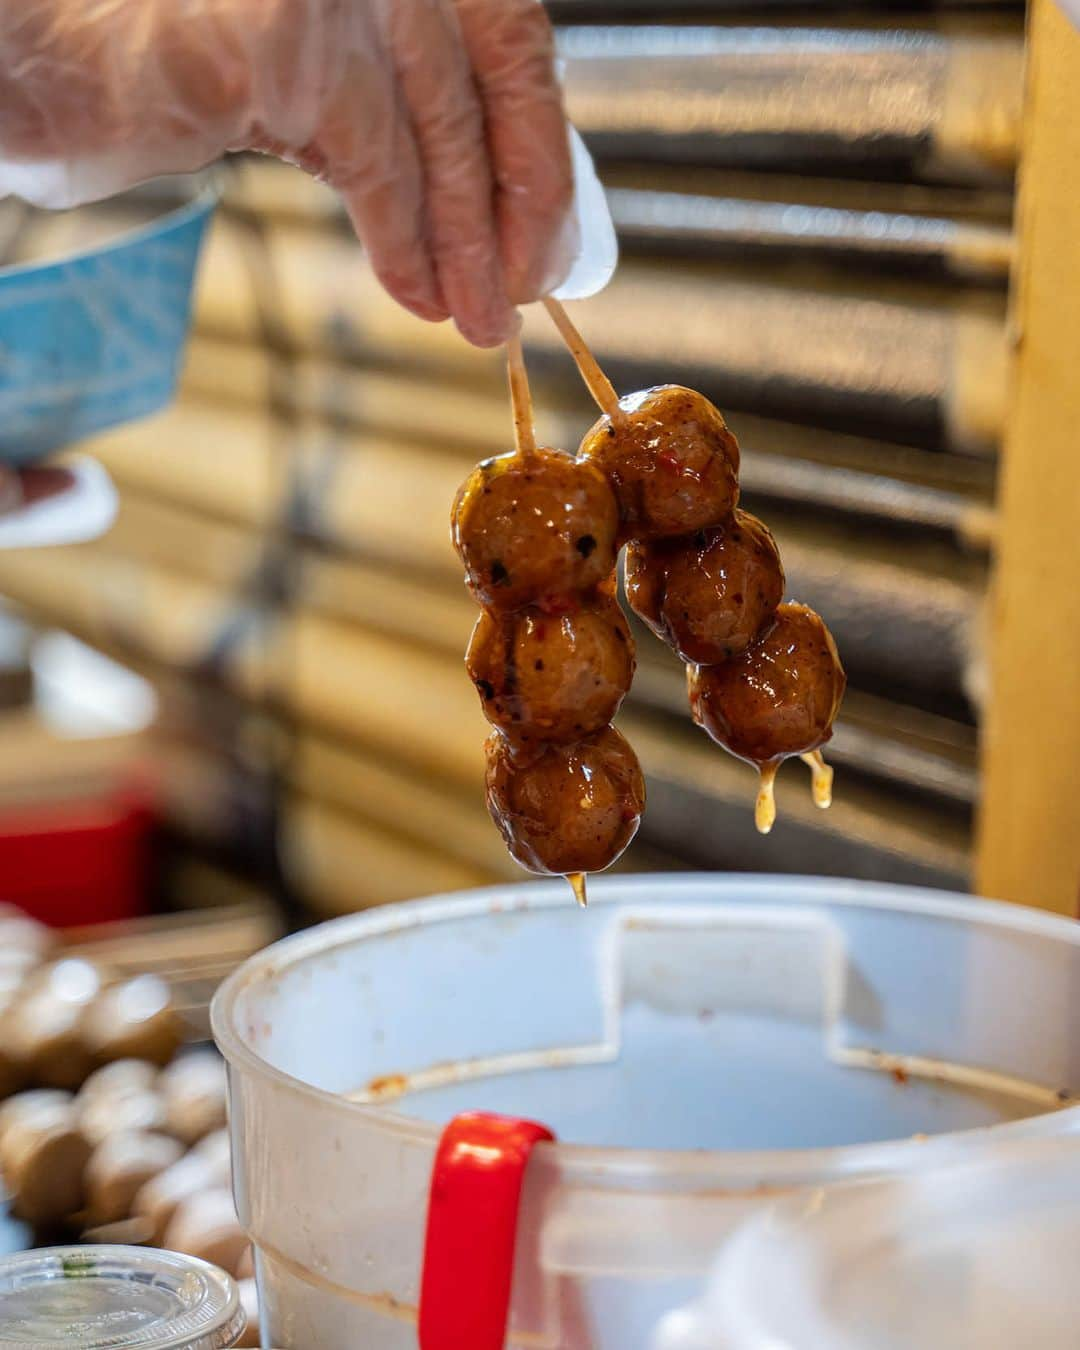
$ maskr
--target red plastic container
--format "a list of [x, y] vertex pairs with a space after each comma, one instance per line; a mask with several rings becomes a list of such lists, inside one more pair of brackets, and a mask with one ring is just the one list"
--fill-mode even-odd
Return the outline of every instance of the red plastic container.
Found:
[[40, 921], [56, 928], [132, 918], [148, 911], [149, 834], [154, 821], [149, 796], [143, 788], [126, 783], [92, 796], [0, 807], [0, 902], [12, 903]]

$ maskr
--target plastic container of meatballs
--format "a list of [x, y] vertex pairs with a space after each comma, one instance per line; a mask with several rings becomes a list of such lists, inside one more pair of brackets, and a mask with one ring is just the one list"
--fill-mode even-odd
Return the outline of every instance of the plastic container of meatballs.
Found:
[[1079, 1131], [1080, 927], [1056, 916], [964, 897], [881, 885], [817, 879], [691, 876], [599, 880], [586, 911], [573, 906], [562, 881], [504, 887], [352, 916], [286, 940], [253, 958], [226, 982], [213, 1005], [214, 1032], [229, 1064], [236, 1198], [240, 1219], [254, 1241], [265, 1331], [272, 1343], [314, 1350], [415, 1347], [430, 1182], [442, 1129], [462, 1111], [494, 1111], [547, 1125], [557, 1138], [532, 1150], [522, 1191], [507, 1345], [581, 1350], [645, 1350], [664, 1315], [696, 1298], [719, 1247], [738, 1223], [779, 1199], [858, 1178], [908, 1174], [972, 1159], [1008, 1140]]

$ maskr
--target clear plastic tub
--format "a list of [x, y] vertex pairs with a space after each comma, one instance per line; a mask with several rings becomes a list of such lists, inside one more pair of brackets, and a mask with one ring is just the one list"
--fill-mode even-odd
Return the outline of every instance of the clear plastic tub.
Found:
[[265, 1332], [275, 1345], [315, 1350], [413, 1348], [430, 1171], [441, 1125], [462, 1109], [524, 1115], [552, 1126], [560, 1142], [537, 1145], [526, 1176], [508, 1345], [568, 1350], [643, 1350], [662, 1315], [694, 1298], [718, 1248], [739, 1222], [777, 1197], [859, 1176], [894, 1174], [965, 1159], [995, 1141], [1079, 1130], [1080, 925], [1039, 912], [924, 891], [830, 880], [669, 875], [600, 881], [585, 913], [571, 903], [565, 884], [526, 884], [390, 908], [334, 922], [267, 949], [229, 978], [214, 1004], [214, 1030], [229, 1065], [238, 1211], [256, 1245]]
[[906, 1350], [912, 1347], [947, 1347], [951, 1350], [1074, 1350], [1080, 1340], [1080, 1283], [1076, 1278], [1076, 1255], [1080, 1247], [1080, 1140], [1036, 1140], [981, 1151], [973, 1163], [842, 1187], [799, 1207], [793, 1203], [747, 1223], [725, 1246], [701, 1301], [667, 1316], [656, 1337], [654, 1350]]

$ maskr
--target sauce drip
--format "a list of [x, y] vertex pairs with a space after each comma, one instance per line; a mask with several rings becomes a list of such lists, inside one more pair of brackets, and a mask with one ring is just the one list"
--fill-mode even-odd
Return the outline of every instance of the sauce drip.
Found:
[[760, 782], [755, 804], [755, 825], [759, 833], [766, 834], [771, 833], [776, 817], [774, 787], [778, 764], [772, 763], [759, 766]]
[[821, 809], [828, 809], [832, 802], [833, 768], [826, 763], [820, 749], [799, 756], [811, 770], [811, 787], [814, 804]]

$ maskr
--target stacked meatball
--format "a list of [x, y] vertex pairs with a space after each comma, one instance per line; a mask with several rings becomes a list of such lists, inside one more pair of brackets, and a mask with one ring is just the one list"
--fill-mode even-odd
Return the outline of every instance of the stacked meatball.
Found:
[[633, 641], [614, 592], [620, 513], [612, 486], [599, 466], [555, 449], [535, 447], [483, 461], [460, 489], [452, 517], [453, 538], [465, 567], [468, 586], [483, 609], [465, 659], [493, 732], [486, 743], [488, 807], [514, 858], [531, 871], [571, 877], [579, 894], [583, 874], [608, 867], [623, 852], [637, 830], [644, 804], [644, 783], [636, 755], [610, 722], [631, 685], [635, 663]]
[[601, 468], [615, 488], [626, 542], [626, 598], [643, 621], [687, 663], [691, 710], [695, 721], [721, 746], [760, 769], [763, 788], [757, 811], [758, 827], [767, 832], [773, 823], [772, 781], [780, 761], [795, 754], [808, 758], [815, 769], [815, 800], [828, 805], [828, 771], [816, 753], [828, 739], [846, 682], [833, 640], [820, 617], [802, 604], [782, 604], [785, 576], [775, 543], [764, 523], [738, 507], [739, 446], [717, 409], [702, 395], [678, 386], [663, 386], [621, 399], [618, 420], [605, 414], [583, 439], [580, 458]]
[[627, 544], [626, 587], [630, 606], [687, 664], [692, 715], [717, 743], [760, 769], [763, 786], [757, 816], [760, 829], [772, 826], [772, 778], [782, 759], [799, 754], [814, 762], [817, 800], [827, 805], [827, 770], [816, 752], [828, 739], [846, 681], [833, 642], [821, 619], [804, 605], [782, 603], [785, 579], [776, 544], [764, 524], [738, 507], [739, 446], [717, 409], [704, 396], [680, 386], [662, 386], [625, 397], [586, 434], [576, 458], [558, 450], [529, 448], [482, 462], [460, 490], [451, 518], [454, 541], [465, 567], [468, 585], [482, 608], [465, 660], [493, 731], [486, 744], [488, 807], [514, 858], [531, 871], [577, 877], [615, 862], [635, 834], [645, 802], [642, 775], [632, 748], [610, 724], [634, 676], [631, 634], [614, 595], [618, 549]]

